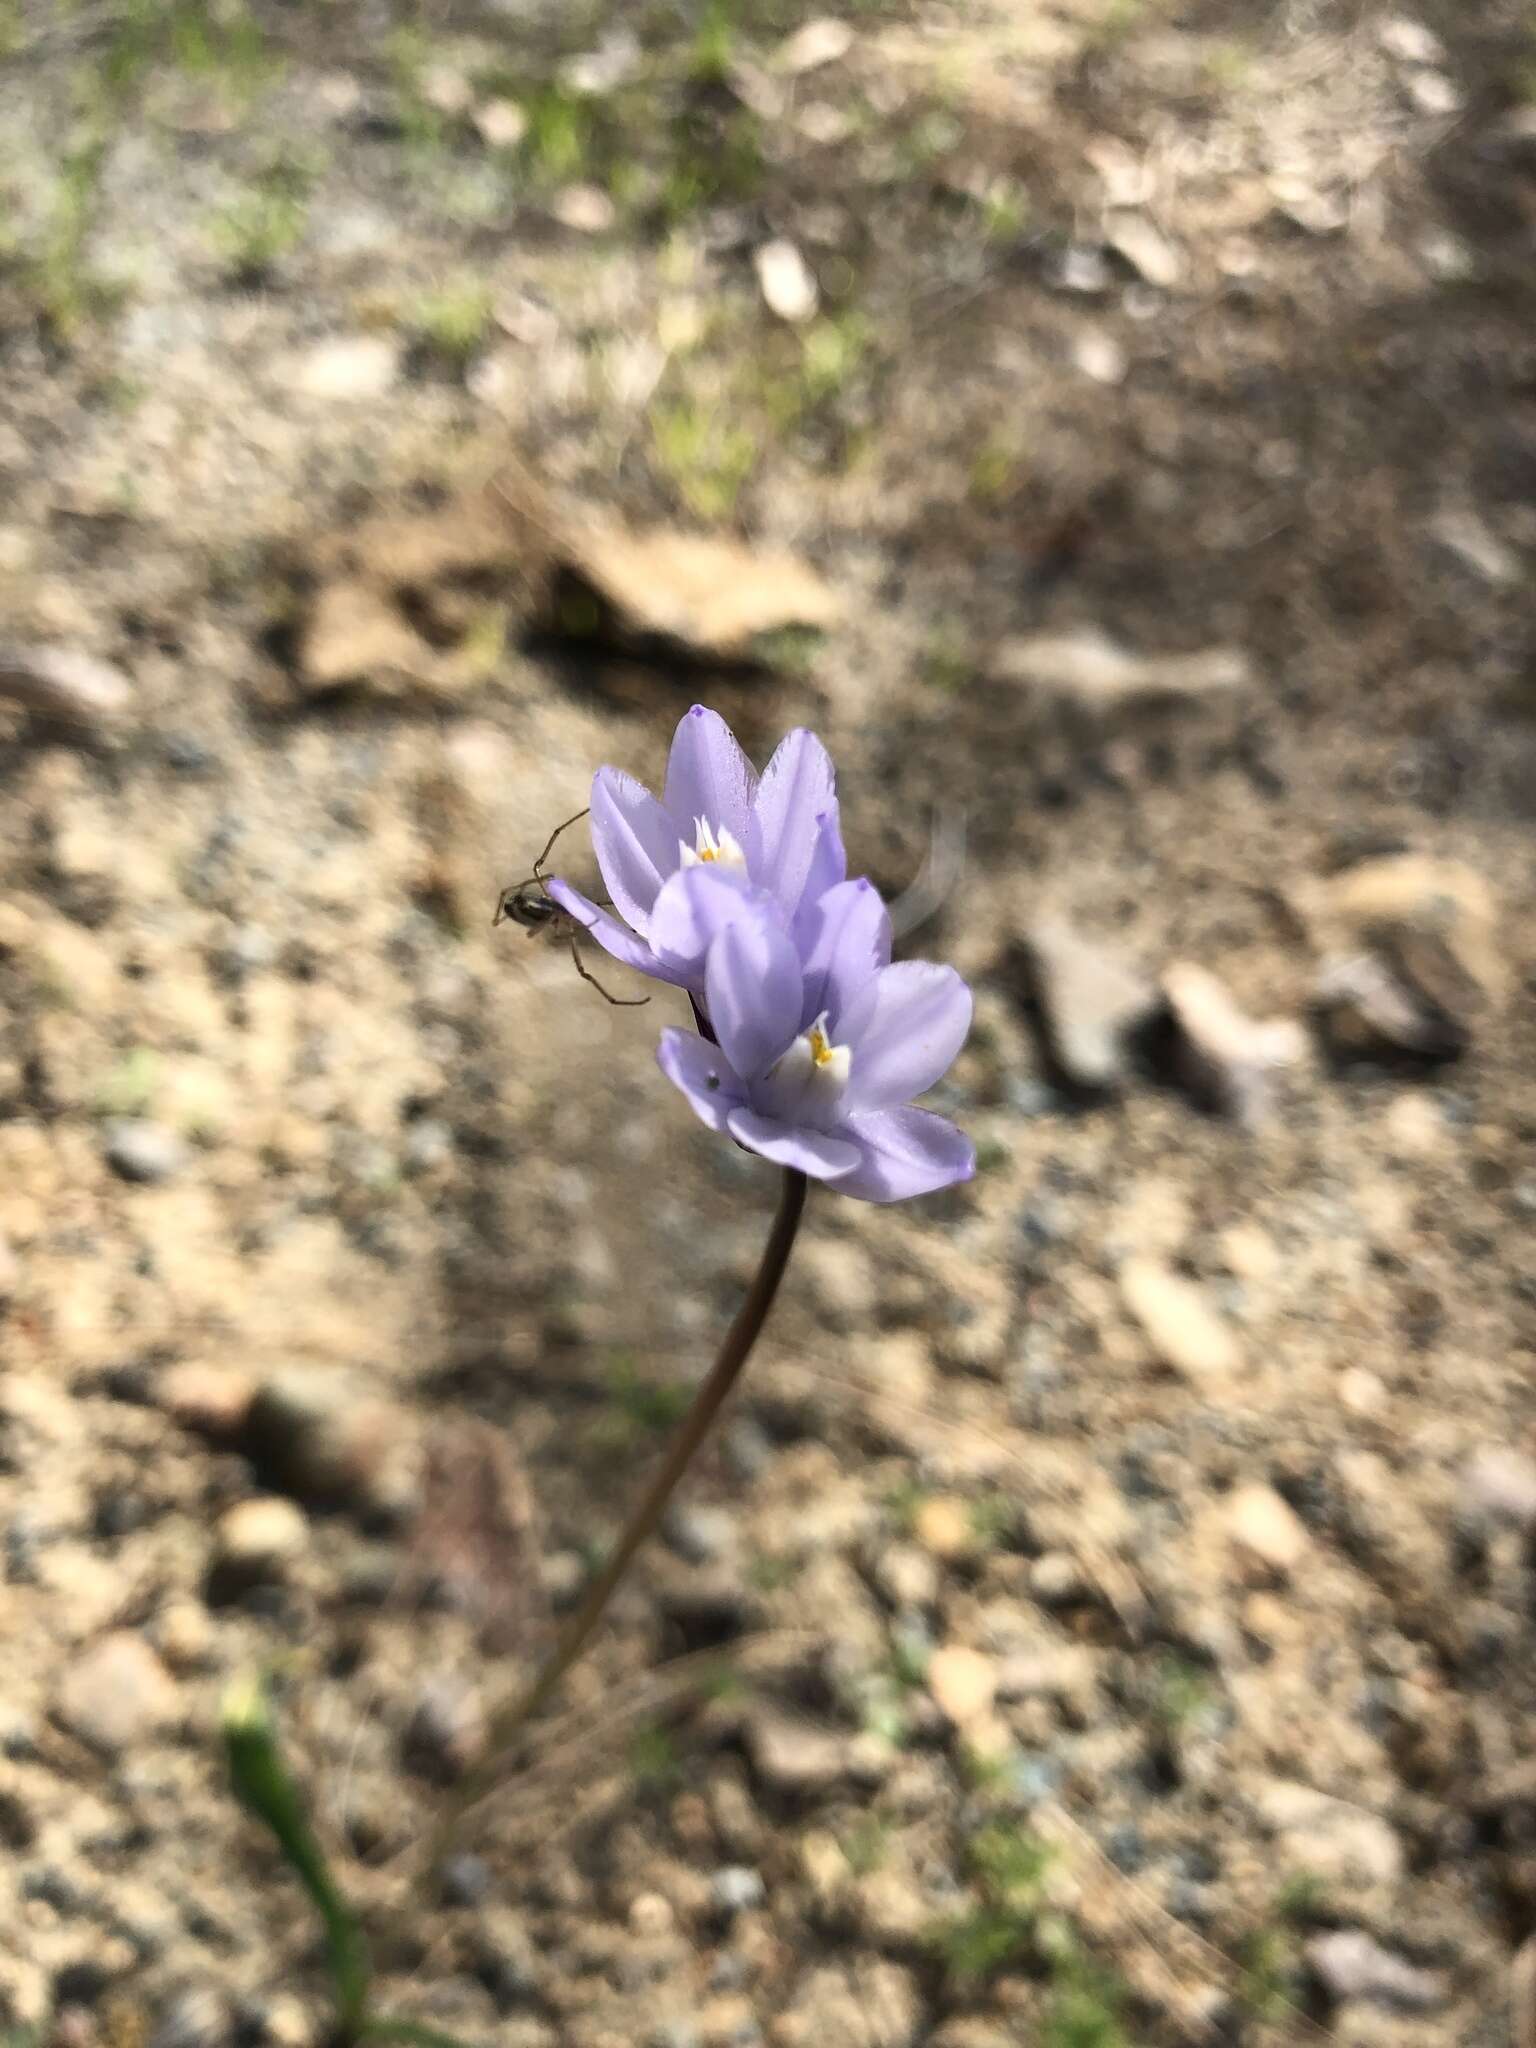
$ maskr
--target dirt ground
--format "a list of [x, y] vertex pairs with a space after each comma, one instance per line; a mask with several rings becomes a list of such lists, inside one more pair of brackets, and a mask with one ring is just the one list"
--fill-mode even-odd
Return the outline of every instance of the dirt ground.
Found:
[[[1525, 3], [1222, 0], [603, 6], [0, 0], [0, 1812], [0, 2034], [80, 2048], [320, 2047], [328, 2028], [320, 1942], [291, 1878], [228, 1793], [217, 1730], [226, 1687], [265, 1670], [288, 1751], [375, 1944], [386, 2009], [503, 2048], [1075, 2048], [1326, 2041], [1366, 2048], [1532, 2048], [1519, 1953], [1536, 1916], [1536, 623], [1536, 22]], [[974, 1037], [935, 1099], [979, 1144], [973, 1184], [893, 1211], [816, 1194], [785, 1293], [737, 1404], [587, 1661], [430, 1891], [400, 1873], [609, 1539], [754, 1267], [775, 1197], [770, 1171], [695, 1127], [651, 1057], [672, 1006], [609, 1008], [554, 946], [489, 917], [605, 760], [657, 781], [672, 724], [692, 700], [716, 704], [755, 754], [809, 723], [837, 757], [849, 853], [917, 919], [903, 950], [956, 963], [976, 986]], [[558, 858], [591, 875], [580, 825]]]

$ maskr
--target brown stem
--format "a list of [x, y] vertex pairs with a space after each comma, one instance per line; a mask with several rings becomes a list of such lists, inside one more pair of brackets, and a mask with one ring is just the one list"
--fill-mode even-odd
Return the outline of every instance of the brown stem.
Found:
[[431, 1845], [428, 1867], [438, 1866], [460, 1821], [494, 1789], [508, 1750], [526, 1724], [546, 1705], [561, 1681], [584, 1650], [637, 1553], [657, 1527], [672, 1496], [738, 1378], [765, 1323], [785, 1271], [802, 1216], [808, 1186], [804, 1173], [786, 1168], [777, 1213], [757, 1273], [690, 1408], [612, 1552], [526, 1690], [503, 1705], [491, 1718], [487, 1757], [458, 1789], [438, 1824]]

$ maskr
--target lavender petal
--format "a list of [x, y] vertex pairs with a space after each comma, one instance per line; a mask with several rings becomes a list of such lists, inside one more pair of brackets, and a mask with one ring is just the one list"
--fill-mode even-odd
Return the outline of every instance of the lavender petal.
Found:
[[620, 915], [644, 937], [652, 907], [665, 879], [678, 868], [680, 857], [678, 834], [660, 803], [635, 779], [606, 766], [595, 775], [591, 798], [591, 835], [606, 889]]
[[544, 887], [551, 900], [583, 927], [592, 939], [613, 957], [643, 974], [670, 983], [679, 982], [679, 976], [658, 959], [652, 948], [604, 909], [593, 903], [562, 878], [550, 878]]
[[932, 1086], [947, 1070], [967, 1037], [972, 1013], [971, 991], [953, 968], [915, 960], [884, 967], [853, 998], [839, 1022], [839, 1037], [853, 1048], [852, 1068], [845, 1098], [849, 1112], [893, 1108]]
[[769, 890], [788, 916], [798, 909], [813, 867], [823, 822], [836, 819], [835, 770], [823, 744], [809, 730], [797, 729], [786, 735], [770, 760], [753, 796], [747, 853], [753, 877]]
[[812, 1177], [837, 1183], [860, 1164], [861, 1146], [847, 1139], [822, 1131], [788, 1126], [748, 1109], [735, 1109], [727, 1117], [728, 1132], [742, 1144], [779, 1166], [795, 1169]]
[[863, 1114], [850, 1119], [838, 1133], [859, 1148], [860, 1164], [837, 1181], [838, 1191], [870, 1202], [889, 1203], [929, 1193], [972, 1178], [975, 1168], [975, 1146], [953, 1123], [931, 1112], [909, 1107]]
[[709, 946], [705, 970], [704, 996], [712, 1029], [735, 1069], [749, 1082], [762, 1075], [786, 1049], [798, 1032], [802, 1003], [802, 983], [799, 959], [786, 927], [768, 906], [756, 901], [745, 904], [740, 914], [726, 924]]
[[695, 820], [704, 820], [716, 834], [723, 826], [745, 850], [756, 774], [727, 725], [716, 713], [696, 704], [680, 720], [670, 750], [662, 807], [673, 821], [674, 833], [693, 845]]
[[822, 895], [799, 923], [805, 987], [802, 1024], [807, 1026], [826, 1011], [834, 1042], [840, 1042], [839, 1026], [846, 1011], [876, 973], [889, 964], [892, 940], [890, 919], [877, 889], [865, 877], [836, 884]]
[[710, 863], [679, 870], [663, 887], [654, 904], [649, 924], [649, 938], [658, 958], [669, 971], [666, 977], [692, 989], [702, 991], [705, 959], [711, 943], [726, 926], [755, 910], [761, 915], [771, 907], [764, 892], [754, 889], [743, 872]]
[[718, 1046], [712, 1045], [684, 1029], [670, 1028], [663, 1031], [656, 1056], [663, 1074], [680, 1090], [701, 1122], [713, 1131], [725, 1133], [730, 1112], [746, 1105], [743, 1085]]

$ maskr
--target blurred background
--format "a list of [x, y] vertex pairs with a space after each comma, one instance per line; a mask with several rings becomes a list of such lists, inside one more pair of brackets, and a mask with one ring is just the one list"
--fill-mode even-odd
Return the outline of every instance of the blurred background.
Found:
[[[1531, 2048], [1519, 1955], [1536, 1903], [1533, 1701], [1536, 713], [1536, 21], [1524, 0], [1006, 0], [407, 4], [308, 0], [0, 0], [0, 1843], [0, 2024], [14, 2043], [319, 2048], [326, 2026], [313, 1925], [225, 1786], [215, 1733], [223, 1686], [263, 1664], [337, 1868], [374, 1917], [392, 2004], [503, 2048], [1081, 2048], [1224, 2042]], [[956, 962], [977, 989], [974, 1037], [937, 1099], [978, 1141], [973, 1184], [892, 1212], [820, 1195], [749, 1382], [591, 1658], [429, 1896], [391, 1876], [601, 1554], [754, 1267], [774, 1197], [771, 1172], [696, 1128], [651, 1057], [672, 1006], [609, 1008], [558, 945], [490, 917], [606, 760], [657, 784], [673, 724], [695, 699], [724, 712], [760, 763], [785, 728], [811, 724], [837, 757], [851, 865], [910, 901], [906, 951]], [[556, 869], [591, 883], [584, 825]]]

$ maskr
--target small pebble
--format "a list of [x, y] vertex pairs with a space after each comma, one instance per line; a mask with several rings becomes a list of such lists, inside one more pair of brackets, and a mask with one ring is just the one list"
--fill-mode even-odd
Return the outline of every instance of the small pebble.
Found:
[[454, 1143], [452, 1128], [446, 1123], [436, 1118], [422, 1118], [409, 1125], [401, 1149], [402, 1166], [408, 1175], [422, 1175], [434, 1172], [446, 1165], [453, 1157]]
[[0, 699], [9, 700], [41, 716], [84, 727], [93, 727], [114, 722], [126, 712], [133, 698], [132, 684], [123, 671], [77, 648], [23, 645], [0, 642]]
[[385, 395], [397, 379], [402, 359], [399, 343], [381, 336], [336, 337], [316, 346], [302, 361], [296, 377], [297, 388], [305, 395], [331, 402], [375, 398]]
[[704, 1564], [716, 1561], [730, 1552], [735, 1544], [737, 1531], [736, 1518], [726, 1509], [705, 1506], [697, 1507], [678, 1505], [669, 1510], [663, 1526], [665, 1540], [677, 1554], [691, 1563]]
[[762, 1903], [765, 1895], [764, 1881], [758, 1871], [748, 1866], [733, 1865], [719, 1868], [711, 1879], [711, 1891], [716, 1908], [728, 1916], [751, 1910]]
[[674, 1911], [668, 1900], [659, 1893], [649, 1892], [638, 1895], [631, 1903], [628, 1916], [631, 1931], [643, 1938], [655, 1938], [667, 1935], [672, 1931], [675, 1921]]
[[1029, 1590], [1034, 1600], [1046, 1607], [1068, 1606], [1082, 1599], [1086, 1590], [1086, 1583], [1078, 1563], [1068, 1553], [1047, 1551], [1030, 1563], [1028, 1575]]
[[119, 1752], [168, 1727], [179, 1713], [179, 1695], [174, 1679], [147, 1643], [137, 1634], [124, 1629], [106, 1635], [85, 1649], [65, 1671], [58, 1694], [58, 1715], [73, 1732], [92, 1747], [107, 1753]]
[[176, 1600], [167, 1605], [157, 1617], [153, 1631], [157, 1648], [168, 1666], [177, 1673], [184, 1673], [205, 1667], [209, 1661], [213, 1642], [213, 1629], [206, 1611], [200, 1602], [190, 1600]]
[[1463, 1514], [1478, 1521], [1503, 1524], [1523, 1531], [1536, 1527], [1536, 1461], [1507, 1445], [1488, 1445], [1476, 1452], [1466, 1465], [1461, 1478], [1460, 1503]]
[[1226, 1503], [1226, 1521], [1231, 1542], [1248, 1561], [1281, 1576], [1289, 1576], [1309, 1548], [1308, 1532], [1288, 1504], [1271, 1488], [1260, 1483], [1237, 1488]]
[[541, 1560], [539, 1571], [542, 1589], [553, 1610], [565, 1611], [575, 1604], [586, 1584], [589, 1574], [587, 1563], [578, 1552], [566, 1550], [552, 1553]]
[[825, 1791], [842, 1780], [850, 1769], [849, 1745], [838, 1733], [769, 1708], [756, 1711], [747, 1724], [748, 1747], [759, 1778], [771, 1789], [785, 1793], [800, 1794]]
[[440, 1882], [444, 1902], [452, 1906], [474, 1907], [483, 1904], [490, 1894], [493, 1879], [490, 1867], [483, 1858], [469, 1852], [462, 1852], [449, 1858], [442, 1867]]
[[224, 2048], [230, 2033], [230, 2012], [222, 1994], [211, 1985], [187, 1986], [171, 1995], [160, 2011], [149, 2039], [149, 2048]]
[[932, 1496], [919, 1505], [913, 1521], [913, 1533], [916, 1540], [930, 1555], [944, 1562], [950, 1562], [973, 1553], [977, 1546], [973, 1519], [965, 1502], [954, 1496]]
[[1120, 1287], [1125, 1306], [1144, 1332], [1154, 1352], [1164, 1364], [1184, 1378], [1199, 1383], [1226, 1377], [1236, 1370], [1242, 1360], [1233, 1331], [1209, 1304], [1200, 1286], [1149, 1257], [1139, 1256], [1127, 1260], [1120, 1271]]
[[995, 1662], [983, 1653], [964, 1645], [954, 1644], [936, 1649], [928, 1662], [926, 1677], [930, 1693], [948, 1719], [957, 1727], [966, 1728], [990, 1712], [997, 1692], [998, 1674]]
[[300, 1508], [280, 1496], [261, 1496], [232, 1505], [220, 1519], [214, 1539], [213, 1570], [230, 1588], [286, 1578], [290, 1566], [305, 1553], [308, 1542], [308, 1521]]
[[141, 1118], [113, 1119], [106, 1128], [105, 1153], [108, 1164], [126, 1182], [149, 1185], [161, 1183], [175, 1176], [187, 1163], [188, 1151], [184, 1141], [166, 1126]]
[[475, 1689], [449, 1676], [436, 1676], [423, 1683], [402, 1739], [402, 1753], [408, 1766], [423, 1776], [440, 1783], [451, 1782], [464, 1775], [483, 1753], [486, 1737], [485, 1711]]
[[1331, 1996], [1340, 2003], [1359, 2000], [1402, 2012], [1425, 2012], [1445, 2002], [1448, 1991], [1440, 1973], [1415, 1966], [1378, 1943], [1372, 1936], [1360, 1929], [1340, 1929], [1315, 1936], [1306, 1946], [1306, 1959]]

